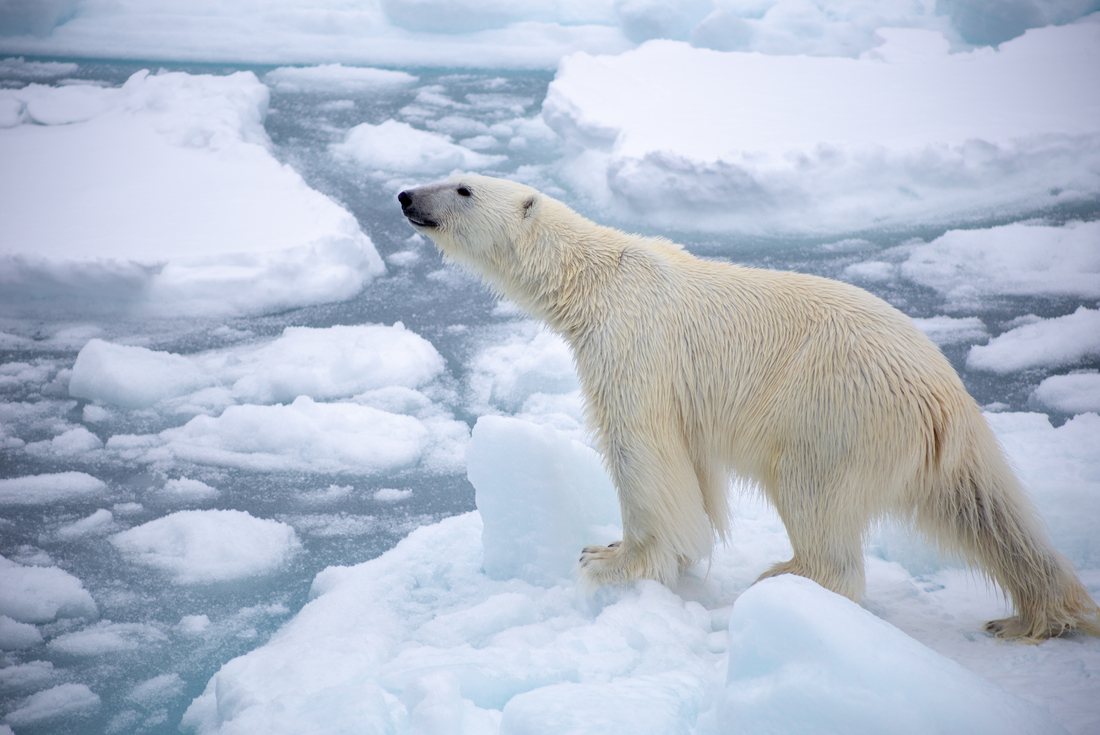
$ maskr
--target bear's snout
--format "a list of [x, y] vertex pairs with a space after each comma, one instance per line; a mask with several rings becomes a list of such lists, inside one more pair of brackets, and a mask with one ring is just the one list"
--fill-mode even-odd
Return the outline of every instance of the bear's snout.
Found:
[[436, 222], [422, 210], [422, 207], [418, 207], [413, 194], [408, 190], [398, 193], [398, 199], [402, 209], [402, 213], [409, 220], [411, 224], [417, 227], [434, 227], [438, 226]]

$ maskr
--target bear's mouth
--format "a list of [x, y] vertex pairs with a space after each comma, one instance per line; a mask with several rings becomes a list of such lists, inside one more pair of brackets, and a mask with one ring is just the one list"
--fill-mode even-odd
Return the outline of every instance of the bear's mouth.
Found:
[[428, 218], [423, 218], [413, 214], [405, 214], [411, 224], [417, 227], [434, 228], [438, 226], [438, 223]]

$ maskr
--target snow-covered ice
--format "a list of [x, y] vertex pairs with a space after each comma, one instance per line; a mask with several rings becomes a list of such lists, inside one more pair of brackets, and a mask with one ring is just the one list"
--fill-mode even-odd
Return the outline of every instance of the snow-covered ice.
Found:
[[47, 504], [70, 499], [92, 496], [106, 489], [105, 482], [84, 472], [63, 472], [29, 476], [8, 478], [0, 480], [0, 505], [28, 505]]
[[286, 562], [300, 547], [300, 542], [291, 526], [273, 520], [256, 518], [243, 511], [229, 510], [190, 510], [177, 512], [116, 534], [111, 538], [111, 542], [123, 556], [134, 563], [148, 566], [169, 573], [174, 581], [181, 584], [195, 584], [231, 581], [270, 573]]
[[[250, 71], [224, 76], [137, 72], [120, 89], [78, 84], [58, 87], [33, 84], [17, 89], [0, 89], [0, 101], [17, 112], [13, 126], [0, 134], [0, 155], [9, 174], [0, 181], [0, 216], [5, 222], [5, 238], [0, 244], [0, 281], [5, 309], [45, 311], [61, 303], [71, 308], [122, 306], [172, 314], [252, 312], [350, 296], [385, 269], [377, 252], [348, 211], [306, 185], [298, 173], [274, 159], [263, 125], [270, 92]], [[64, 217], [49, 210], [61, 206]]]
[[736, 602], [729, 623], [729, 667], [717, 710], [717, 732], [771, 733], [776, 732], [878, 732], [917, 733], [960, 731], [971, 733], [1058, 733], [1061, 729], [1044, 710], [1011, 695], [930, 649], [845, 598], [829, 593], [808, 580], [791, 576], [766, 580], [746, 591]]
[[[819, 727], [838, 732], [921, 732], [958, 727], [979, 732], [1062, 732], [1049, 710], [1031, 703], [1018, 671], [992, 683], [918, 641], [931, 627], [951, 630], [950, 657], [965, 663], [999, 650], [1017, 660], [1038, 657], [1043, 649], [997, 645], [973, 634], [983, 615], [996, 615], [999, 605], [955, 617], [940, 574], [896, 584], [897, 563], [869, 567], [876, 615], [801, 578], [779, 578], [746, 590], [752, 578], [739, 568], [761, 554], [753, 547], [777, 525], [745, 505], [734, 541], [671, 590], [650, 581], [587, 598], [563, 572], [548, 542], [552, 538], [593, 537], [593, 524], [606, 523], [615, 493], [592, 451], [551, 428], [500, 418], [479, 421], [471, 447], [471, 474], [482, 510], [419, 529], [383, 556], [355, 567], [328, 569], [314, 580], [311, 603], [267, 645], [223, 667], [188, 711], [183, 726], [198, 733], [291, 732], [313, 725], [436, 732], [695, 732], [725, 732], [736, 723], [747, 732], [797, 731]], [[1074, 446], [1066, 428], [1027, 426], [1026, 413], [1019, 421], [996, 423], [1017, 463], [1040, 450]], [[1062, 549], [1087, 569], [1099, 547], [1093, 531], [1084, 524], [1053, 529]], [[1062, 705], [1089, 721], [1094, 689], [1085, 681]], [[1098, 508], [1039, 492], [1040, 507], [1073, 509], [1079, 517], [1094, 518]], [[1098, 657], [1072, 642], [1076, 664], [1095, 672]], [[418, 730], [434, 713], [446, 712], [446, 729]], [[571, 477], [584, 477], [585, 498], [573, 494]], [[1069, 479], [1050, 464], [1049, 486]], [[1081, 496], [1100, 497], [1095, 476]], [[562, 482], [517, 482], [529, 474]], [[549, 523], [524, 520], [535, 507]], [[981, 584], [972, 579], [970, 592], [982, 599]], [[294, 661], [293, 670], [278, 668], [281, 661]]]
[[670, 588], [647, 581], [625, 589], [577, 590], [574, 566], [579, 547], [620, 537], [616, 496], [585, 427], [579, 386], [567, 345], [449, 265], [400, 216], [396, 192], [464, 169], [505, 176], [539, 187], [599, 222], [676, 238], [698, 255], [835, 277], [869, 289], [907, 312], [953, 362], [1007, 450], [1056, 544], [1100, 596], [1100, 227], [1100, 88], [1088, 72], [1100, 65], [1100, 9], [1094, 1], [1006, 0], [992, 13], [986, 0], [837, 2], [693, 0], [416, 0], [227, 2], [47, 0], [0, 4], [0, 712], [0, 733], [334, 732], [455, 733], [861, 731], [1096, 732], [1100, 727], [1100, 641], [1081, 637], [1029, 647], [998, 643], [980, 632], [983, 621], [1007, 614], [1001, 593], [891, 522], [867, 538], [867, 591], [859, 606], [794, 577], [751, 586], [759, 572], [792, 553], [780, 520], [749, 487], [735, 486], [734, 539]]
[[97, 607], [94, 600], [78, 578], [57, 567], [25, 566], [0, 556], [0, 614], [21, 623], [46, 623], [61, 617], [81, 618], [97, 616]]
[[1038, 367], [1076, 367], [1085, 362], [1100, 357], [1100, 311], [1082, 306], [1071, 314], [1051, 319], [1037, 319], [1013, 328], [994, 338], [988, 344], [971, 347], [966, 364], [970, 369], [1003, 373]]
[[[577, 54], [564, 58], [543, 105], [543, 118], [570, 146], [575, 155], [563, 163], [562, 174], [570, 186], [597, 201], [620, 221], [684, 230], [814, 233], [851, 232], [867, 226], [896, 227], [903, 222], [945, 223], [972, 221], [1004, 210], [1039, 209], [1092, 199], [1100, 189], [1095, 172], [1100, 155], [1100, 86], [1077, 83], [1083, 70], [1100, 66], [1100, 23], [1033, 30], [997, 48], [950, 54], [942, 35], [927, 30], [887, 29], [877, 31], [884, 44], [858, 59], [720, 53], [670, 41], [652, 41], [616, 57]], [[1087, 273], [1095, 273], [1095, 250], [1085, 253]]]

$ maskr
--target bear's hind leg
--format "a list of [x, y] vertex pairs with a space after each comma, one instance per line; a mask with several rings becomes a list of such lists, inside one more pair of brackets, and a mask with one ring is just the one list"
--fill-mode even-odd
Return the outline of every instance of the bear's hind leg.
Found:
[[1076, 631], [1100, 636], [1100, 611], [1078, 579], [1069, 561], [1055, 550], [989, 429], [975, 420], [962, 462], [941, 475], [917, 505], [916, 520], [922, 531], [938, 541], [942, 549], [971, 561], [1005, 590], [1013, 601], [1017, 615], [988, 622], [984, 629], [996, 637], [1034, 642]]
[[793, 574], [805, 577], [832, 591], [858, 603], [863, 593], [865, 583], [862, 542], [866, 521], [861, 516], [858, 503], [852, 503], [850, 498], [842, 498], [841, 491], [817, 488], [810, 490], [786, 490], [779, 493], [768, 493], [786, 527], [794, 556], [788, 561], [776, 564], [761, 575], [758, 580], [783, 574]]

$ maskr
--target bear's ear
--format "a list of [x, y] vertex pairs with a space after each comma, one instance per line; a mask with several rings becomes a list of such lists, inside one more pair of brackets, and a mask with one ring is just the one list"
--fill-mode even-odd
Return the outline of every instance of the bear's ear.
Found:
[[533, 209], [536, 202], [536, 196], [532, 195], [532, 196], [525, 200], [522, 205], [523, 217], [525, 219], [529, 217], [532, 213], [532, 209]]

